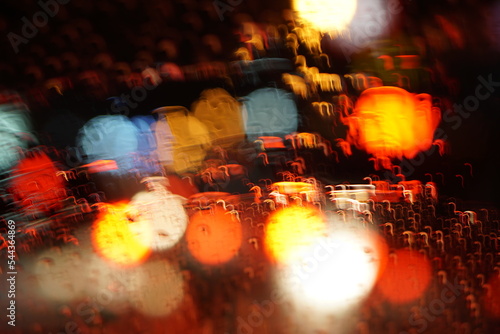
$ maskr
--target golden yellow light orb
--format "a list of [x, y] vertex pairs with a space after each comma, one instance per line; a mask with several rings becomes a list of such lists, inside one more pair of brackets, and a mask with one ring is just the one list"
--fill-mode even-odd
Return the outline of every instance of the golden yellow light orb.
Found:
[[273, 261], [284, 264], [296, 261], [300, 258], [305, 249], [314, 244], [317, 240], [325, 235], [327, 231], [326, 221], [321, 212], [315, 208], [309, 207], [292, 206], [277, 211], [269, 217], [266, 227], [266, 231], [265, 242], [267, 253]]
[[94, 248], [101, 257], [110, 262], [125, 267], [134, 266], [144, 262], [151, 252], [150, 248], [137, 238], [129, 226], [129, 222], [127, 218], [128, 206], [128, 202], [119, 202], [112, 204], [106, 204], [107, 210], [101, 212], [93, 225], [92, 236], [92, 240]]

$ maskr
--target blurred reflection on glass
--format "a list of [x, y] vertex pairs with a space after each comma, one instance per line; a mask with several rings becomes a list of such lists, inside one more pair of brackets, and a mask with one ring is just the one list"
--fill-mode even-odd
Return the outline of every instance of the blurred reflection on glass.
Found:
[[303, 326], [303, 330], [312, 328], [335, 329], [335, 333], [350, 333], [354, 325], [346, 317], [342, 322], [332, 324], [328, 321], [334, 317], [342, 317], [350, 315], [370, 293], [378, 278], [384, 270], [387, 257], [388, 248], [384, 241], [375, 231], [363, 228], [353, 222], [348, 224], [335, 222], [328, 233], [315, 239], [308, 246], [303, 248], [294, 260], [275, 269], [275, 279], [276, 289], [284, 295], [284, 299], [290, 301], [297, 313], [309, 312], [311, 318], [307, 322], [296, 325]]
[[12, 167], [20, 157], [20, 153], [22, 150], [27, 148], [30, 143], [36, 142], [36, 138], [31, 133], [31, 120], [27, 106], [21, 103], [0, 104], [0, 144], [2, 148], [0, 155], [0, 171], [5, 171]]
[[201, 210], [192, 216], [186, 234], [186, 240], [189, 251], [194, 258], [203, 264], [214, 265], [218, 265], [227, 262], [238, 254], [242, 241], [242, 230], [241, 223], [229, 212], [217, 207], [213, 213], [209, 210]]
[[140, 241], [129, 225], [129, 219], [127, 216], [129, 209], [129, 205], [126, 201], [113, 204], [105, 204], [103, 209], [94, 223], [92, 231], [92, 239], [95, 250], [105, 259], [120, 266], [133, 266], [142, 263], [148, 257], [150, 252], [149, 243], [145, 245], [143, 240]]
[[[500, 277], [497, 275], [492, 275], [488, 282], [483, 287], [485, 296], [483, 300], [483, 305], [484, 309], [489, 316], [495, 319], [500, 319], [500, 302], [498, 297], [500, 294]], [[496, 272], [498, 273], [498, 269]]]
[[300, 254], [314, 243], [316, 239], [327, 233], [325, 219], [319, 211], [314, 208], [296, 206], [292, 206], [284, 209], [278, 210], [270, 216], [266, 226], [265, 235], [266, 250], [271, 260], [281, 263], [292, 263], [299, 260]]
[[[86, 267], [88, 278], [86, 285], [87, 295], [93, 298], [93, 305], [105, 310], [125, 315], [131, 307], [147, 316], [155, 317], [168, 315], [178, 307], [183, 300], [185, 292], [183, 276], [176, 264], [165, 259], [148, 261], [137, 267], [117, 268], [91, 254]], [[88, 309], [92, 304], [86, 303], [81, 306], [79, 312], [86, 315], [89, 311]]]
[[344, 121], [349, 125], [348, 141], [359, 149], [364, 150], [377, 158], [389, 157], [401, 159], [405, 157], [409, 159], [413, 158], [420, 152], [429, 149], [432, 145], [434, 133], [440, 121], [440, 110], [432, 106], [431, 96], [427, 94], [411, 94], [401, 88], [384, 86], [364, 90], [356, 103], [354, 113]]
[[86, 280], [82, 278], [82, 268], [85, 267], [78, 247], [65, 247], [62, 249], [53, 249], [45, 251], [39, 254], [36, 259], [33, 270], [36, 276], [41, 297], [58, 302], [68, 302], [84, 296]]
[[357, 0], [341, 1], [324, 0], [320, 1], [300, 0], [293, 0], [293, 7], [298, 13], [299, 17], [304, 20], [304, 23], [310, 25], [323, 32], [335, 34], [345, 30], [353, 18], [357, 7]]
[[432, 271], [429, 259], [421, 253], [404, 249], [395, 251], [395, 256], [391, 256], [391, 261], [388, 262], [387, 267], [378, 284], [378, 287], [382, 294], [391, 302], [397, 304], [402, 304], [418, 298], [422, 296], [430, 284]]
[[65, 198], [65, 178], [58, 176], [58, 170], [55, 166], [53, 161], [44, 153], [40, 153], [36, 152], [20, 161], [18, 165], [14, 168], [12, 182], [11, 180], [12, 192], [15, 199], [26, 213], [32, 217], [39, 217], [45, 215], [49, 216], [52, 212], [62, 208], [61, 200]]
[[272, 88], [263, 88], [255, 91], [244, 97], [244, 108], [243, 115], [245, 123], [245, 127], [247, 135], [250, 140], [254, 140], [261, 136], [269, 135], [282, 136], [297, 131], [298, 123], [298, 111], [292, 94], [283, 90]]
[[165, 168], [180, 173], [191, 171], [195, 171], [199, 169], [206, 154], [206, 150], [210, 147], [210, 138], [209, 133], [205, 125], [195, 117], [190, 115], [186, 108], [178, 106], [164, 107], [154, 110], [158, 115], [158, 121], [152, 126], [157, 142], [157, 150], [159, 158]]
[[137, 151], [138, 143], [138, 130], [134, 125], [127, 117], [119, 115], [106, 115], [96, 117], [87, 122], [83, 128], [79, 132], [77, 139], [77, 144], [83, 151], [87, 157], [85, 162], [89, 163], [98, 160], [106, 160], [110, 159], [118, 162], [119, 172], [125, 173], [133, 167], [132, 160], [133, 153]]
[[184, 234], [188, 222], [188, 218], [183, 206], [184, 198], [180, 196], [168, 192], [162, 182], [166, 183], [168, 179], [162, 177], [146, 178], [143, 182], [151, 183], [149, 192], [138, 192], [132, 199], [128, 206], [127, 218], [132, 221], [128, 225], [141, 243], [153, 250], [165, 250], [175, 245]]
[[141, 174], [152, 175], [161, 172], [161, 166], [160, 166], [156, 151], [156, 143], [154, 134], [151, 128], [155, 121], [153, 116], [135, 116], [131, 118], [131, 120], [138, 130], [137, 134], [138, 146], [134, 162], [134, 167], [143, 173]]
[[147, 316], [154, 317], [161, 317], [169, 314], [177, 308], [183, 300], [184, 296], [184, 279], [178, 267], [166, 260], [147, 261], [142, 267], [129, 271], [130, 279], [130, 284], [127, 288], [129, 301], [136, 310]]
[[241, 114], [241, 109], [239, 103], [225, 90], [221, 88], [216, 88], [203, 91], [199, 99], [193, 104], [192, 109], [195, 117], [199, 119], [207, 128], [212, 142], [215, 145], [230, 146], [242, 140], [245, 134], [243, 127], [243, 122]]
[[86, 164], [81, 167], [87, 168], [87, 172], [90, 174], [99, 173], [110, 171], [118, 170], [119, 169], [117, 164], [115, 160], [97, 160], [87, 164]]

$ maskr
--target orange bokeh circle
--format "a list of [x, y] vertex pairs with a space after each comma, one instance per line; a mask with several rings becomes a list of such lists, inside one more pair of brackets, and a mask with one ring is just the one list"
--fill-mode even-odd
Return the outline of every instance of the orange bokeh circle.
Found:
[[395, 256], [387, 263], [386, 267], [379, 280], [378, 285], [379, 291], [391, 302], [397, 304], [402, 304], [416, 299], [422, 296], [430, 284], [432, 270], [428, 259], [421, 253], [404, 249], [395, 250]]
[[434, 133], [441, 119], [441, 112], [437, 107], [433, 107], [432, 98], [429, 94], [413, 94], [399, 87], [387, 86], [369, 88], [363, 91], [356, 103], [353, 114], [343, 121], [349, 125], [348, 142], [376, 157], [380, 158], [384, 157], [401, 159], [405, 157], [409, 159], [414, 158], [419, 152], [427, 150], [432, 147]]
[[213, 210], [199, 211], [192, 216], [186, 232], [186, 238], [188, 249], [192, 256], [201, 263], [211, 265], [216, 265], [224, 263], [236, 256], [240, 248], [242, 241], [242, 231], [241, 224], [234, 215], [236, 213], [231, 213], [217, 207]]

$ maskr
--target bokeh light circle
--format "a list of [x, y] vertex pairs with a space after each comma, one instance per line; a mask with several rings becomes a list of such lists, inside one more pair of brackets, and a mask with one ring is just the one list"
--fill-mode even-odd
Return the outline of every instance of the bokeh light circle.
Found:
[[215, 208], [213, 212], [209, 210], [196, 212], [191, 218], [186, 233], [186, 240], [189, 251], [194, 258], [203, 264], [214, 265], [218, 265], [227, 262], [237, 255], [242, 242], [242, 230], [240, 222], [230, 213], [220, 208]]
[[370, 292], [384, 268], [387, 255], [387, 247], [374, 231], [339, 226], [327, 236], [317, 238], [313, 244], [303, 248], [300, 256], [277, 268], [277, 284], [299, 309], [311, 308], [320, 313], [336, 313], [343, 312], [362, 301]]
[[92, 239], [93, 245], [96, 250], [102, 257], [111, 262], [121, 266], [133, 266], [139, 264], [145, 260], [150, 253], [150, 248], [138, 239], [129, 226], [129, 222], [127, 217], [127, 213], [129, 209], [127, 202], [120, 202], [112, 204], [107, 204], [105, 208], [99, 215], [93, 226], [92, 235]]
[[268, 256], [274, 261], [281, 263], [287, 263], [296, 259], [303, 250], [313, 244], [315, 240], [325, 235], [326, 231], [326, 224], [325, 219], [319, 210], [311, 207], [292, 206], [277, 211], [270, 216], [265, 229], [265, 243]]
[[424, 255], [418, 252], [404, 249], [400, 249], [395, 251], [392, 261], [388, 261], [387, 266], [383, 274], [378, 283], [378, 287], [381, 293], [391, 302], [397, 304], [403, 304], [421, 297], [428, 287], [430, 283], [432, 274], [430, 262]]
[[188, 218], [186, 213], [182, 205], [182, 197], [165, 192], [155, 191], [149, 192], [140, 192], [135, 195], [129, 204], [129, 219], [133, 219], [133, 222], [129, 224], [130, 228], [137, 237], [140, 242], [153, 250], [158, 251], [168, 249], [174, 246], [183, 236], [187, 226]]
[[293, 8], [297, 11], [300, 18], [310, 25], [324, 33], [330, 33], [341, 32], [347, 28], [356, 13], [357, 5], [357, 0], [351, 0], [343, 1], [341, 0], [293, 0]]

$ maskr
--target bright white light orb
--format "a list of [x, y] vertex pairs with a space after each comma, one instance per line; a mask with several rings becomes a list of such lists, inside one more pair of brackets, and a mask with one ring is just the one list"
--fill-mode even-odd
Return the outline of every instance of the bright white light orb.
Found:
[[129, 225], [133, 234], [137, 237], [140, 242], [154, 251], [159, 251], [171, 248], [181, 239], [186, 230], [188, 222], [188, 217], [182, 205], [184, 199], [180, 196], [160, 191], [153, 191], [151, 192], [138, 192], [132, 199], [129, 205], [129, 212], [133, 221]]
[[357, 0], [293, 0], [293, 8], [297, 11], [300, 18], [308, 24], [320, 31], [326, 33], [342, 32], [347, 28], [356, 13], [357, 5]]
[[333, 313], [342, 312], [358, 303], [369, 294], [375, 283], [379, 271], [382, 255], [376, 241], [371, 234], [358, 230], [336, 231], [329, 236], [320, 239], [306, 251], [301, 252], [300, 260], [280, 268], [277, 276], [280, 287], [299, 307], [313, 308], [320, 312]]

